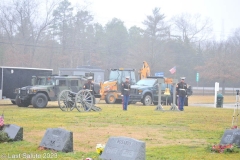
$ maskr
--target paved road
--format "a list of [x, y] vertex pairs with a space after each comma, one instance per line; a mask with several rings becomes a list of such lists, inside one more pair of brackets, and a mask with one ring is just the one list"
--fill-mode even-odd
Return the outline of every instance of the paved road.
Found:
[[[228, 103], [227, 104], [223, 104], [223, 108], [236, 108], [237, 109], [237, 106], [238, 108], [239, 110], [240, 108], [240, 104], [239, 102], [238, 106], [236, 105], [236, 103], [230, 103], [232, 104]], [[205, 107], [209, 107], [216, 108], [213, 103], [211, 104], [200, 104], [192, 103], [194, 104], [189, 104], [189, 106], [194, 106]]]

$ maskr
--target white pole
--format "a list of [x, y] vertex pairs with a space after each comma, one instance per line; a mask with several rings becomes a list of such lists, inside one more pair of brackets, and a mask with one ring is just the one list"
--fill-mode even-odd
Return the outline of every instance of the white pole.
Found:
[[2, 98], [3, 86], [3, 67], [2, 69], [2, 74], [1, 83], [0, 96], [0, 101]]
[[217, 82], [215, 82], [215, 94], [214, 103], [214, 107], [218, 107], [216, 106], [217, 102], [217, 93], [219, 90], [219, 83]]
[[159, 110], [163, 111], [164, 110], [161, 104], [161, 87], [162, 89], [161, 84], [164, 83], [164, 79], [162, 79], [158, 78], [158, 104], [155, 110]]

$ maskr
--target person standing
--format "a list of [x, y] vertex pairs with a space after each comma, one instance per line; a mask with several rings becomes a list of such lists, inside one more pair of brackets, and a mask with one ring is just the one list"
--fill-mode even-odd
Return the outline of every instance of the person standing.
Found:
[[126, 82], [122, 83], [122, 88], [123, 102], [123, 110], [127, 110], [128, 102], [129, 102], [130, 92], [131, 87], [129, 79], [131, 77], [127, 76], [125, 81]]
[[187, 84], [183, 81], [185, 81], [185, 77], [181, 77], [181, 83], [180, 81], [177, 85], [177, 87], [176, 91], [177, 89], [177, 94], [179, 106], [179, 110], [182, 111], [184, 111], [184, 106], [185, 98], [187, 95]]
[[87, 79], [87, 83], [84, 84], [83, 89], [87, 89], [90, 90], [91, 94], [94, 95], [94, 84], [92, 83], [93, 77], [88, 77]]
[[173, 91], [174, 87], [172, 83], [170, 86], [171, 87], [170, 90], [170, 94], [171, 98], [170, 96], [171, 101], [172, 102], [170, 102], [172, 106], [173, 102]]

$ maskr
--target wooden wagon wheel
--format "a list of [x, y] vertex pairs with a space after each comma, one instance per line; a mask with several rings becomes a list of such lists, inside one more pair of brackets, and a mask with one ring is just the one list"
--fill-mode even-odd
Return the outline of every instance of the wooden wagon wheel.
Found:
[[94, 105], [94, 98], [90, 91], [91, 90], [81, 90], [76, 94], [75, 101], [76, 107], [79, 112], [86, 112], [91, 110], [93, 105]]
[[74, 109], [75, 105], [75, 93], [74, 93], [69, 90], [64, 90], [61, 92], [60, 93], [58, 97], [58, 104], [61, 110], [64, 111], [72, 111]]

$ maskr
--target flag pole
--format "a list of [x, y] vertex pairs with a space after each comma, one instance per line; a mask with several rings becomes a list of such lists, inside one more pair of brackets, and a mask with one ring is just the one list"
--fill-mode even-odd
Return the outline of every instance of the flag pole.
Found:
[[174, 74], [174, 79], [176, 79], [176, 75], [177, 69], [175, 65], [175, 70], [176, 70]]

